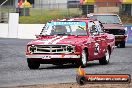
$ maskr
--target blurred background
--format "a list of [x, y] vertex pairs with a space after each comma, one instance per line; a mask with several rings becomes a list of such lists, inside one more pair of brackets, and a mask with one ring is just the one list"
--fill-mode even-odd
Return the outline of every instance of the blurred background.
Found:
[[[132, 15], [132, 0], [0, 0], [0, 22], [8, 22], [8, 17], [9, 13], [13, 12], [17, 12], [21, 16], [20, 19], [20, 23], [25, 23], [29, 22], [24, 20], [27, 19], [28, 19], [30, 23], [44, 23], [49, 20], [57, 18], [75, 17], [79, 16], [83, 14], [94, 13], [115, 13], [120, 15], [121, 16], [127, 16], [131, 17]], [[121, 18], [124, 19], [126, 21], [127, 21], [130, 20], [125, 17]], [[38, 20], [36, 19], [40, 18], [43, 20]], [[37, 21], [34, 21], [35, 19]], [[27, 16], [29, 17], [24, 17]], [[34, 17], [34, 20], [33, 19]]]

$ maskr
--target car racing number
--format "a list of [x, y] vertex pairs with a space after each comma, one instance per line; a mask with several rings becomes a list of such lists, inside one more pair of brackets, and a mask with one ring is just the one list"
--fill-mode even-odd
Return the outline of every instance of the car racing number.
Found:
[[95, 43], [95, 46], [94, 55], [98, 55], [99, 51], [100, 48], [98, 43]]

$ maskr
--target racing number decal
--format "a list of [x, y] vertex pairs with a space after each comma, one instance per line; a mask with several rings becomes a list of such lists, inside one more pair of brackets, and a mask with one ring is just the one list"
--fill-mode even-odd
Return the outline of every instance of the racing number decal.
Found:
[[97, 43], [95, 43], [95, 46], [94, 55], [98, 55], [99, 51], [99, 44]]

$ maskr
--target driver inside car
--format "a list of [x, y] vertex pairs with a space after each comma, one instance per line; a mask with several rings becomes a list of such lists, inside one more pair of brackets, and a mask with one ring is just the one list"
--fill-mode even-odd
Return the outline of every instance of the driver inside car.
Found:
[[61, 33], [62, 34], [67, 33], [67, 30], [65, 26], [58, 25], [54, 26], [54, 27], [52, 31], [52, 34], [60, 34]]

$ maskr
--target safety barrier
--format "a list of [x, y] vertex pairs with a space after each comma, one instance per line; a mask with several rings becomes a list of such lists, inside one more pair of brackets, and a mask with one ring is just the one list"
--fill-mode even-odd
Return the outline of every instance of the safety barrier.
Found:
[[27, 39], [35, 39], [35, 37], [36, 39], [35, 34], [39, 34], [41, 31], [44, 25], [45, 24], [20, 24], [19, 23], [18, 28], [16, 32], [14, 28], [14, 32], [13, 32], [9, 30], [10, 28], [9, 29], [9, 24], [7, 24], [1, 23], [0, 26], [0, 38], [12, 38]]

